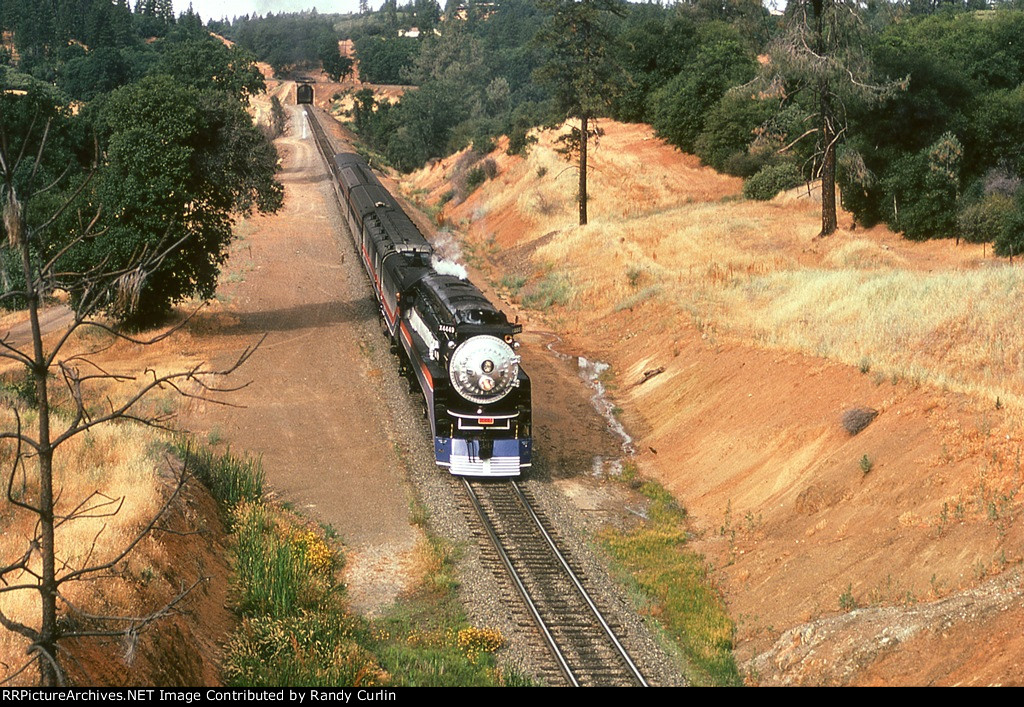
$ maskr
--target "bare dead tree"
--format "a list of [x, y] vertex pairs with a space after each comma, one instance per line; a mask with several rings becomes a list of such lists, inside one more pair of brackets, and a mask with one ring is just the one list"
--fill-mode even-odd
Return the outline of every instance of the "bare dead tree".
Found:
[[[70, 601], [65, 590], [69, 583], [107, 576], [156, 528], [179, 496], [187, 478], [187, 467], [179, 472], [162, 506], [113, 557], [97, 560], [98, 534], [79, 567], [62, 560], [55, 543], [55, 529], [82, 519], [115, 517], [124, 502], [95, 491], [63, 511], [72, 502], [62, 501], [54, 482], [54, 466], [58, 451], [71, 440], [99, 426], [125, 420], [166, 430], [173, 415], [143, 412], [141, 403], [155, 391], [172, 391], [184, 397], [226, 404], [221, 395], [243, 387], [217, 384], [247, 361], [259, 344], [244, 350], [230, 366], [214, 370], [201, 365], [173, 373], [159, 373], [152, 369], [130, 374], [108, 371], [99, 364], [97, 356], [121, 340], [145, 346], [167, 339], [190, 319], [152, 337], [132, 337], [101, 316], [105, 310], [129, 311], [146, 279], [185, 239], [136, 252], [126, 266], [113, 267], [106, 258], [82, 268], [65, 267], [66, 255], [86, 240], [103, 237], [100, 206], [78, 218], [79, 228], [58, 247], [46, 242], [52, 227], [66, 210], [76, 207], [89, 180], [85, 180], [45, 216], [28, 222], [25, 205], [38, 195], [57, 188], [67, 171], [54, 184], [34, 185], [50, 136], [51, 121], [31, 126], [36, 154], [27, 154], [28, 137], [15, 155], [0, 125], [0, 203], [7, 240], [3, 246], [20, 259], [23, 278], [0, 296], [0, 304], [13, 299], [26, 305], [30, 332], [23, 342], [9, 332], [0, 338], [0, 357], [23, 366], [34, 389], [32, 430], [27, 428], [17, 407], [12, 403], [14, 428], [0, 430], [0, 441], [14, 446], [14, 457], [4, 480], [5, 497], [15, 510], [35, 516], [35, 527], [20, 556], [0, 560], [0, 595], [16, 592], [39, 593], [41, 609], [38, 623], [26, 624], [0, 612], [0, 625], [27, 640], [27, 662], [15, 675], [36, 664], [43, 685], [60, 685], [66, 681], [58, 646], [62, 639], [93, 636], [132, 636], [173, 610], [195, 586], [185, 588], [167, 604], [143, 616], [107, 616], [90, 613]], [[45, 297], [59, 290], [75, 294], [59, 330], [45, 334], [41, 313]], [[83, 351], [72, 350], [73, 335], [86, 327], [108, 332], [107, 342]], [[37, 474], [38, 489], [33, 497], [15, 493], [15, 477]], [[50, 408], [57, 389], [65, 391], [71, 412], [57, 417]], [[115, 401], [105, 389], [115, 384], [131, 391]], [[78, 621], [59, 622], [58, 604]]]

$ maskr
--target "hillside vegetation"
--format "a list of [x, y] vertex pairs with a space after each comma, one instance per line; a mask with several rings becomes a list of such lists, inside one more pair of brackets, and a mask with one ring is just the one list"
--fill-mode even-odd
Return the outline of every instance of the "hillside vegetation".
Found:
[[[905, 379], [971, 393], [1018, 408], [1024, 400], [1024, 339], [1012, 322], [1022, 297], [1020, 268], [997, 259], [981, 245], [911, 245], [884, 229], [855, 230], [847, 213], [844, 230], [834, 240], [813, 241], [813, 215], [817, 207], [815, 188], [799, 187], [767, 203], [742, 199], [739, 181], [700, 166], [692, 156], [674, 154], [645, 127], [609, 123], [595, 158], [593, 224], [587, 228], [571, 227], [573, 175], [557, 151], [552, 132], [524, 160], [493, 154], [500, 175], [444, 217], [485, 238], [482, 247], [502, 262], [505, 249], [530, 247], [533, 263], [522, 274], [532, 278], [548, 269], [562, 273], [572, 293], [566, 299], [580, 309], [613, 314], [622, 310], [663, 311], [683, 317], [707, 335], [734, 337], [834, 359], [895, 380]], [[409, 185], [429, 184], [446, 170], [451, 178], [458, 169], [443, 165], [413, 176]], [[513, 213], [523, 231], [508, 234], [501, 227]], [[448, 186], [433, 191], [436, 199], [444, 201]]]
[[[865, 6], [843, 0], [820, 2], [821, 25], [815, 18], [817, 4], [802, 0], [789, 3], [783, 15], [771, 15], [758, 3], [653, 5], [588, 0], [604, 38], [564, 81], [544, 83], [557, 56], [551, 33], [552, 17], [568, 6], [557, 0], [513, 0], [485, 8], [442, 12], [430, 2], [418, 2], [336, 22], [339, 32], [353, 40], [363, 80], [417, 86], [396, 101], [361, 88], [353, 118], [361, 138], [391, 164], [406, 172], [471, 145], [484, 153], [504, 134], [510, 154], [526, 151], [531, 127], [560, 125], [569, 115], [558, 108], [560, 86], [589, 84], [584, 103], [592, 115], [652, 125], [659, 137], [711, 167], [746, 180], [746, 195], [763, 200], [797, 184], [833, 175], [842, 189], [843, 204], [862, 226], [882, 223], [911, 239], [947, 238], [993, 243], [997, 255], [1010, 256], [1024, 252], [1024, 191], [1021, 187], [1024, 53], [1017, 38], [1024, 32], [1024, 12], [1016, 2], [997, 2], [984, 11], [971, 4], [878, 3]], [[430, 28], [416, 39], [398, 35], [413, 27]]]

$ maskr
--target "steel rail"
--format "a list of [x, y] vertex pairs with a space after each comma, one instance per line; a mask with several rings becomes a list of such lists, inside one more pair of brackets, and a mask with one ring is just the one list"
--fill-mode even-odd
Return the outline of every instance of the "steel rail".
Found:
[[524, 601], [528, 610], [559, 665], [562, 672], [574, 687], [579, 687], [580, 685], [565, 657], [540, 614], [536, 605], [522, 581], [521, 577], [513, 565], [510, 558], [501, 543], [481, 504], [480, 500], [467, 477], [461, 477], [470, 500], [478, 514], [491, 541], [508, 573]]
[[521, 503], [545, 539], [548, 545], [575, 586], [579, 594], [585, 601], [607, 636], [625, 662], [632, 674], [643, 687], [649, 687], [647, 682], [633, 661], [596, 605], [578, 577], [569, 564], [518, 485], [515, 481], [509, 481]]

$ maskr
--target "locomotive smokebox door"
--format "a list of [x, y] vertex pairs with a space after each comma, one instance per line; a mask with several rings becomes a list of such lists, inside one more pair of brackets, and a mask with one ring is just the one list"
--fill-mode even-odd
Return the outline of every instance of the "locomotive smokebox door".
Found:
[[302, 83], [297, 86], [296, 91], [296, 104], [313, 104], [313, 86], [308, 83]]

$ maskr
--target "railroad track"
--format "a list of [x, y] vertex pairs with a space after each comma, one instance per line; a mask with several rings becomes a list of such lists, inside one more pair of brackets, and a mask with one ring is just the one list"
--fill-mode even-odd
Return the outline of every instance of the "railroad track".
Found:
[[647, 682], [622, 645], [612, 626], [606, 619], [561, 551], [520, 485], [513, 481], [483, 482], [462, 478], [470, 502], [480, 519], [486, 534], [524, 603], [566, 682], [573, 686], [647, 686]]

